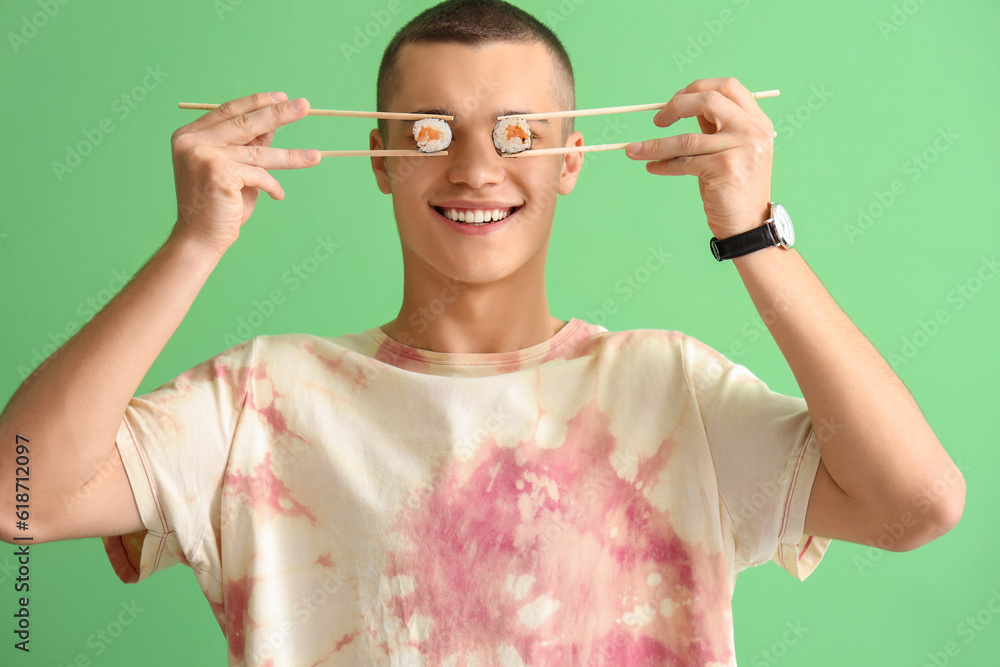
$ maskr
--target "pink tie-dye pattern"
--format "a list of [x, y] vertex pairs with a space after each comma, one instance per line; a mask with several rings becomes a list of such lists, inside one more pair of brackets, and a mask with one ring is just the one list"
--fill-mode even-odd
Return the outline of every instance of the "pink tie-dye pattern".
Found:
[[247, 616], [248, 603], [253, 593], [253, 587], [256, 582], [255, 578], [246, 575], [238, 579], [225, 581], [224, 591], [226, 627], [224, 631], [227, 638], [230, 653], [237, 661], [242, 661], [244, 656], [246, 636], [246, 623], [257, 625], [255, 621]]
[[[224, 485], [225, 492], [236, 500], [249, 501], [254, 512], [266, 521], [270, 521], [277, 515], [289, 517], [306, 517], [314, 527], [317, 521], [312, 512], [306, 507], [291, 497], [291, 493], [285, 484], [275, 475], [271, 461], [271, 452], [265, 452], [263, 461], [254, 468], [254, 475], [245, 475], [240, 471], [225, 474]], [[287, 506], [282, 505], [283, 500]]]
[[[725, 638], [731, 599], [724, 556], [680, 539], [671, 529], [668, 516], [653, 508], [639, 490], [654, 482], [667, 464], [673, 441], [665, 440], [656, 456], [641, 463], [634, 484], [620, 478], [611, 465], [617, 441], [608, 431], [608, 418], [591, 401], [569, 422], [566, 441], [556, 449], [538, 448], [534, 442], [522, 442], [516, 449], [500, 448], [487, 438], [471, 463], [453, 463], [433, 485], [435, 491], [416, 494], [398, 515], [394, 526], [412, 548], [386, 552], [385, 576], [389, 579], [402, 575], [412, 577], [418, 594], [391, 595], [383, 609], [405, 627], [415, 614], [431, 619], [426, 641], [408, 640], [434, 665], [448, 658], [478, 653], [479, 666], [502, 664], [497, 649], [505, 643], [528, 665], [616, 665], [624, 667], [726, 663], [733, 657]], [[645, 626], [629, 630], [622, 616], [650, 604], [656, 615]], [[551, 612], [533, 628], [522, 619], [530, 605], [546, 605]], [[533, 577], [521, 599], [516, 599], [510, 585], [524, 575]], [[593, 506], [573, 505], [588, 495], [595, 498]], [[522, 522], [522, 505], [530, 507], [530, 518]], [[660, 613], [663, 600], [672, 613], [667, 617]], [[388, 654], [397, 647], [383, 643], [381, 647]], [[480, 649], [493, 646], [493, 653], [485, 657]], [[647, 582], [654, 573], [661, 578], [652, 586]], [[580, 637], [594, 637], [589, 643], [576, 643]]]
[[276, 437], [290, 433], [284, 416], [276, 405], [277, 399], [283, 396], [277, 390], [274, 383], [269, 376], [267, 362], [262, 362], [254, 368], [254, 378], [257, 383], [270, 383], [272, 399], [269, 405], [262, 407], [255, 402], [260, 399], [254, 398], [252, 406], [257, 414], [261, 416]]
[[[262, 386], [267, 385], [268, 391], [264, 392], [258, 391], [250, 393], [248, 408], [267, 426], [279, 459], [283, 461], [288, 454], [293, 453], [297, 456], [302, 454], [305, 445], [312, 449], [322, 448], [317, 446], [315, 442], [308, 437], [288, 427], [286, 416], [282, 412], [278, 404], [279, 399], [287, 398], [287, 394], [278, 391], [277, 385], [270, 376], [267, 362], [262, 362], [254, 367], [255, 384]], [[265, 406], [261, 405], [261, 392], [270, 396], [270, 402]]]
[[[222, 380], [228, 384], [229, 388], [240, 394], [242, 400], [242, 389], [247, 386], [247, 381], [252, 370], [250, 366], [242, 365], [229, 365], [220, 359], [215, 359], [205, 363], [211, 363], [211, 377], [203, 377], [203, 368], [201, 364], [186, 370], [178, 375], [174, 381], [176, 389], [182, 391], [192, 386], [196, 382], [205, 382], [212, 383], [216, 379]], [[229, 356], [235, 358], [252, 345], [252, 341], [244, 341], [226, 351]]]
[[[360, 344], [378, 338], [370, 332], [347, 340], [358, 349], [351, 351], [311, 337], [259, 338], [260, 354], [241, 354], [242, 366], [220, 358], [199, 373], [182, 375], [170, 391], [149, 395], [130, 428], [151, 432], [150, 461], [170, 460], [176, 438], [199, 433], [197, 422], [182, 413], [186, 396], [214, 391], [236, 430], [230, 459], [225, 462], [221, 531], [174, 551], [180, 562], [212, 575], [201, 580], [211, 607], [231, 644], [231, 664], [242, 664], [273, 630], [274, 605], [286, 605], [287, 618], [295, 618], [296, 608], [271, 594], [249, 554], [262, 547], [300, 569], [304, 564], [321, 578], [336, 569], [338, 607], [321, 631], [294, 637], [298, 664], [522, 665], [731, 665], [730, 560], [724, 525], [718, 526], [711, 464], [704, 470], [689, 468], [695, 446], [690, 436], [664, 429], [649, 443], [650, 431], [634, 434], [619, 408], [591, 401], [570, 420], [540, 392], [538, 402], [518, 402], [496, 430], [459, 450], [442, 467], [436, 455], [407, 470], [369, 468], [366, 484], [392, 477], [398, 488], [416, 488], [405, 508], [393, 494], [368, 497], [382, 536], [393, 545], [389, 553], [378, 539], [364, 562], [378, 566], [352, 577], [355, 565], [338, 557], [326, 538], [334, 526], [360, 551], [373, 534], [330, 509], [331, 504], [294, 471], [294, 462], [313, 455], [328, 456], [326, 437], [337, 428], [318, 431], [313, 415], [364, 409], [395, 391], [400, 402], [421, 391], [416, 378], [396, 371], [473, 377], [503, 374], [551, 361], [587, 358], [572, 367], [550, 367], [570, 393], [594, 381], [595, 396], [610, 397], [635, 390], [659, 396], [655, 375], [687, 374], [689, 387], [711, 399], [734, 386], [762, 382], [741, 371], [727, 374], [723, 355], [677, 332], [595, 332], [595, 326], [574, 323], [555, 346], [495, 356], [426, 355], [415, 348]], [[407, 440], [414, 425], [374, 419], [370, 429], [353, 427], [354, 441]], [[469, 419], [461, 400], [441, 434], [461, 434]], [[212, 494], [188, 491], [168, 495], [178, 505], [195, 505]], [[194, 519], [176, 527], [176, 533], [206, 525], [202, 516], [186, 517], [172, 507], [178, 517]], [[240, 553], [214, 552], [225, 540]], [[254, 543], [238, 543], [249, 525]], [[119, 549], [132, 556], [130, 542], [118, 539]], [[139, 540], [136, 545], [130, 570], [137, 573]], [[511, 383], [523, 389], [532, 371]], [[435, 379], [433, 389], [444, 393], [451, 387]], [[136, 458], [133, 479], [144, 480]], [[558, 443], [550, 436], [566, 428]], [[218, 485], [215, 472], [204, 477]], [[443, 450], [456, 443], [441, 439]]]
[[356, 631], [354, 632], [345, 634], [335, 645], [332, 652], [336, 652], [345, 646], [351, 643], [360, 633], [360, 631]]
[[343, 377], [351, 381], [352, 385], [355, 390], [368, 388], [378, 372], [378, 366], [374, 364], [355, 363], [352, 368], [349, 362], [352, 358], [351, 355], [343, 354], [331, 359], [328, 352], [316, 350], [314, 345], [307, 343], [303, 346], [305, 351], [309, 354], [322, 366], [333, 375]]

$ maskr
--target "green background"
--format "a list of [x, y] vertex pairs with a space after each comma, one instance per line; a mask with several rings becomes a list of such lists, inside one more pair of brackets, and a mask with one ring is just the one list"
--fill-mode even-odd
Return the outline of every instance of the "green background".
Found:
[[[986, 605], [1000, 587], [996, 550], [998, 388], [997, 331], [1000, 281], [983, 262], [998, 253], [995, 176], [999, 4], [987, 0], [817, 3], [751, 0], [698, 2], [545, 0], [521, 4], [558, 32], [575, 63], [579, 108], [665, 101], [695, 78], [733, 75], [752, 90], [781, 89], [781, 97], [760, 101], [778, 129], [771, 194], [786, 206], [796, 223], [797, 247], [835, 299], [897, 371], [968, 482], [966, 512], [956, 529], [919, 550], [896, 554], [838, 540], [807, 582], [798, 582], [773, 563], [741, 573], [734, 600], [737, 657], [740, 665], [924, 665], [950, 641], [960, 649], [948, 665], [991, 666], [1000, 652], [1000, 621]], [[0, 394], [4, 404], [60, 331], [81, 327], [88, 300], [105, 301], [116, 272], [133, 275], [167, 237], [176, 215], [170, 148], [170, 133], [202, 113], [177, 109], [179, 101], [219, 102], [271, 89], [309, 98], [314, 108], [373, 109], [375, 76], [382, 49], [397, 29], [429, 3], [421, 0], [329, 2], [69, 2], [47, 17], [44, 1], [6, 0], [0, 7], [0, 72], [9, 96], [2, 106], [6, 155], [0, 245], [1, 327]], [[681, 329], [744, 364], [776, 391], [801, 396], [788, 365], [761, 323], [734, 266], [713, 260], [696, 179], [653, 176], [619, 152], [590, 155], [574, 194], [560, 199], [548, 261], [548, 296], [553, 315], [600, 323], [611, 329]], [[273, 171], [288, 194], [278, 203], [262, 193], [256, 210], [138, 389], [141, 395], [230, 345], [239, 323], [277, 287], [288, 298], [251, 335], [306, 332], [329, 337], [381, 325], [397, 315], [402, 293], [402, 265], [390, 199], [378, 191], [366, 158], [341, 158], [304, 171]], [[0, 545], [0, 664], [65, 665], [82, 653], [93, 665], [224, 665], [225, 641], [190, 569], [178, 565], [134, 587], [118, 582], [97, 538], [37, 545], [31, 552], [31, 656], [12, 650], [14, 546]], [[310, 117], [278, 131], [274, 146], [330, 149], [367, 148], [368, 120]], [[624, 127], [613, 133], [606, 117], [578, 119], [588, 143], [636, 140], [698, 130], [693, 118], [664, 131], [652, 125], [653, 112], [615, 116]], [[341, 248], [293, 292], [280, 277], [314, 251], [318, 237], [329, 238]], [[613, 289], [661, 244], [672, 258], [627, 300]], [[108, 118], [112, 127], [70, 173], [57, 174], [53, 166]], [[87, 640], [133, 602], [143, 611], [111, 645]], [[143, 84], [147, 66], [164, 73], [125, 118], [117, 98]], [[916, 335], [940, 308], [949, 319], [930, 336]], [[783, 642], [788, 623], [808, 629], [794, 645]], [[981, 630], [960, 635], [957, 626], [978, 613]], [[856, 225], [860, 207], [874, 214], [866, 229]], [[607, 298], [619, 308], [605, 319], [600, 311]], [[955, 290], [964, 284], [970, 291], [959, 307]], [[343, 50], [358, 37], [358, 53]]]

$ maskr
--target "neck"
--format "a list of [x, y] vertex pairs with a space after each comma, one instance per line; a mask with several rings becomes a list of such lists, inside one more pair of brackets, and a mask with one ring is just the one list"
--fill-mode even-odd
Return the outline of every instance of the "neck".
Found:
[[418, 272], [404, 266], [404, 298], [396, 319], [382, 326], [383, 332], [398, 342], [421, 349], [445, 353], [495, 353], [516, 351], [547, 341], [567, 323], [549, 314], [544, 282], [544, 256], [541, 261], [527, 264], [518, 271], [498, 280], [483, 282], [463, 281], [430, 271]]

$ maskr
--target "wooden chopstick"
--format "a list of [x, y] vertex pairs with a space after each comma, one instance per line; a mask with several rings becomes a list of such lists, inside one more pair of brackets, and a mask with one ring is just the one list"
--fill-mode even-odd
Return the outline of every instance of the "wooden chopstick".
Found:
[[[641, 111], [650, 111], [662, 109], [668, 102], [650, 104], [622, 106], [591, 109], [528, 114], [499, 116], [498, 120], [515, 117], [527, 120], [540, 119], [550, 119], [599, 115]], [[781, 93], [778, 89], [753, 93], [755, 99], [766, 97], [776, 97]]]
[[390, 149], [388, 150], [350, 150], [328, 151], [320, 151], [320, 157], [339, 157], [362, 156], [380, 156], [384, 157], [397, 156], [430, 156], [449, 155], [447, 150], [432, 152], [423, 152], [418, 150], [398, 149]]
[[[435, 118], [445, 120], [454, 120], [454, 116], [448, 115], [421, 114], [413, 113], [339, 110], [311, 109], [307, 115], [385, 119], [392, 120], [416, 120], [428, 118]], [[188, 103], [180, 102], [177, 106], [181, 109], [209, 110], [217, 108], [220, 104], [196, 103]]]
[[633, 141], [624, 143], [588, 145], [572, 147], [565, 147], [541, 149], [530, 149], [514, 154], [502, 154], [503, 157], [513, 158], [534, 155], [543, 155], [564, 154], [580, 152], [602, 151], [623, 149]]

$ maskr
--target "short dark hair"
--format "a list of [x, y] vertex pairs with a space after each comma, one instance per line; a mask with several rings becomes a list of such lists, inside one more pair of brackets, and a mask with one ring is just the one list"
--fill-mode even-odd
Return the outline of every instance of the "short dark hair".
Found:
[[[558, 87], [557, 99], [569, 109], [575, 109], [575, 83], [571, 61], [565, 48], [553, 31], [527, 12], [503, 0], [447, 0], [420, 13], [398, 31], [386, 48], [382, 58], [377, 78], [376, 107], [379, 111], [388, 111], [387, 105], [391, 96], [400, 86], [397, 63], [399, 52], [404, 45], [423, 42], [438, 43], [456, 43], [471, 46], [476, 46], [493, 42], [543, 42], [554, 56], [558, 72], [564, 80]], [[573, 130], [573, 121], [572, 117], [564, 125], [564, 141]], [[387, 123], [380, 119], [378, 125], [383, 138], [387, 138]]]

